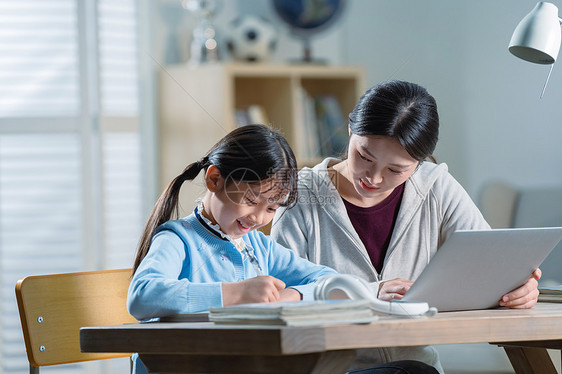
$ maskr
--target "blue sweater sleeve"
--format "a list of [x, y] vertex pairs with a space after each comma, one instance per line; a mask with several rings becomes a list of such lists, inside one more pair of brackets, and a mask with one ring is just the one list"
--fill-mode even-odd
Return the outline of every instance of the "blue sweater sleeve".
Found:
[[134, 274], [128, 291], [127, 306], [130, 313], [139, 320], [175, 314], [200, 312], [207, 310], [213, 306], [222, 306], [222, 290], [220, 282], [214, 282], [194, 283], [185, 278], [179, 279], [183, 268], [189, 265], [189, 258], [186, 253], [184, 242], [176, 235], [168, 231], [163, 231], [154, 236], [149, 252]]
[[318, 265], [298, 256], [292, 251], [282, 246], [269, 237], [264, 235], [260, 232], [256, 232], [255, 239], [261, 242], [260, 247], [266, 249], [266, 259], [268, 270], [268, 274], [277, 278], [285, 282], [286, 286], [298, 290], [303, 296], [303, 300], [313, 300], [313, 292], [316, 281], [323, 276], [336, 273], [333, 269], [322, 265]]

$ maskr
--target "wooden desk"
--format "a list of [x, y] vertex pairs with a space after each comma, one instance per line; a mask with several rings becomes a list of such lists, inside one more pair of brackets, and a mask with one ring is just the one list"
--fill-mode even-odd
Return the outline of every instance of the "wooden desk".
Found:
[[162, 373], [180, 372], [195, 373], [344, 373], [354, 358], [356, 348], [438, 344], [489, 342], [507, 347], [506, 351], [517, 373], [556, 373], [545, 348], [562, 349], [562, 304], [540, 303], [531, 310], [517, 310], [501, 309], [440, 313], [435, 316], [409, 319], [396, 317], [383, 317], [379, 321], [366, 325], [334, 325], [309, 327], [239, 326], [215, 325], [211, 323], [138, 323], [113, 326], [85, 327], [80, 330], [81, 349], [85, 352], [138, 352], [149, 370]]

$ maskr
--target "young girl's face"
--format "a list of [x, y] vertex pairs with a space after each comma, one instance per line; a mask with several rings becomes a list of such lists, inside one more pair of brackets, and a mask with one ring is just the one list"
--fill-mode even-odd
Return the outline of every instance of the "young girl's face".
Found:
[[273, 218], [276, 211], [280, 206], [286, 196], [286, 192], [281, 192], [278, 187], [276, 180], [272, 178], [258, 183], [252, 183], [236, 182], [231, 180], [225, 183], [223, 178], [222, 188], [216, 191], [211, 193], [205, 204], [205, 211], [213, 223], [218, 224], [222, 231], [226, 234], [236, 239], [246, 234], [251, 231], [267, 225]]
[[389, 137], [370, 135], [359, 135], [351, 134], [348, 151], [348, 177], [360, 199], [377, 201], [387, 196], [398, 186], [403, 183], [412, 175], [419, 163], [418, 161], [411, 157], [397, 140]]

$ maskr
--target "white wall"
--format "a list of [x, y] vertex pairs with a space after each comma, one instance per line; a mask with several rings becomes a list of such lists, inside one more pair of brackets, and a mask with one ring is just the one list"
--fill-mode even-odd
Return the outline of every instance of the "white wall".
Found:
[[346, 63], [364, 63], [368, 70], [370, 83], [392, 78], [410, 80], [424, 85], [437, 99], [441, 120], [441, 134], [437, 152], [438, 159], [448, 163], [452, 172], [475, 199], [484, 182], [492, 178], [499, 178], [520, 187], [562, 185], [559, 142], [562, 136], [559, 118], [562, 93], [562, 72], [555, 66], [544, 97], [539, 101], [539, 96], [548, 71], [548, 67], [527, 63], [512, 56], [507, 50], [512, 31], [523, 16], [533, 8], [535, 1], [511, 0], [474, 0], [463, 2], [443, 0], [421, 1], [377, 1], [355, 0], [347, 17]]
[[[468, 34], [469, 48], [471, 57], [466, 74], [470, 78], [468, 94], [466, 100], [469, 114], [465, 127], [472, 129], [468, 133], [474, 160], [469, 166], [468, 187], [474, 189], [487, 179], [496, 176], [521, 187], [562, 185], [562, 170], [560, 165], [562, 130], [561, 124], [562, 72], [559, 65], [555, 66], [544, 96], [539, 99], [548, 71], [548, 67], [525, 62], [514, 57], [506, 50], [511, 34], [521, 17], [533, 8], [535, 1], [502, 1], [488, 2], [491, 9], [486, 15], [473, 9], [466, 9], [473, 23], [482, 20], [482, 27]], [[483, 10], [484, 1], [479, 1]]]
[[400, 79], [414, 82], [423, 85], [436, 98], [440, 115], [440, 139], [436, 154], [439, 161], [448, 163], [454, 174], [461, 182], [468, 180], [468, 151], [466, 119], [467, 115], [467, 108], [465, 100], [468, 79], [463, 72], [467, 70], [465, 33], [467, 21], [463, 3], [444, 0], [436, 1], [371, 1], [357, 0], [352, 2], [347, 24], [346, 63], [363, 63], [368, 71], [368, 86], [389, 79]]

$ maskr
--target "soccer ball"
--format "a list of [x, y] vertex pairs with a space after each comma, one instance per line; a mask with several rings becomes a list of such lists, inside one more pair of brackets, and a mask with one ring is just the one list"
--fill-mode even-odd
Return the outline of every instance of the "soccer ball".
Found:
[[255, 62], [267, 60], [275, 49], [277, 38], [275, 29], [270, 22], [264, 18], [255, 16], [245, 16], [234, 19], [230, 24], [226, 41], [228, 49], [233, 58], [240, 61]]

